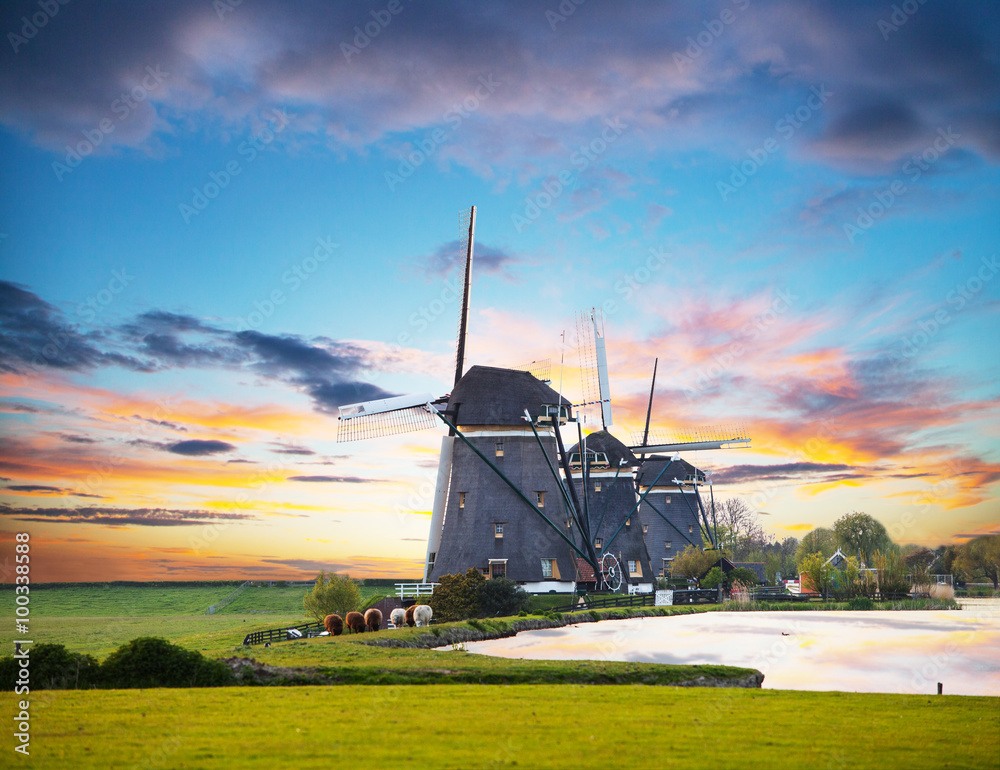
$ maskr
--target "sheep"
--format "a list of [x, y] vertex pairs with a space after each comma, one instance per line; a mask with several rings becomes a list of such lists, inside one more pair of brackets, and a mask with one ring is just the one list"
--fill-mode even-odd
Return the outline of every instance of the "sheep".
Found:
[[364, 617], [361, 613], [352, 611], [347, 614], [345, 621], [347, 627], [352, 631], [356, 633], [361, 633], [365, 631], [365, 621]]
[[364, 615], [364, 621], [367, 628], [368, 629], [373, 632], [377, 632], [380, 628], [382, 623], [382, 615], [381, 611], [375, 608], [369, 608]]
[[432, 608], [428, 605], [416, 605], [414, 608], [414, 619], [417, 627], [429, 625], [433, 614]]
[[344, 628], [344, 620], [337, 614], [330, 614], [324, 618], [324, 627], [331, 635], [335, 636], [342, 635]]
[[390, 620], [395, 628], [400, 628], [404, 626], [406, 622], [406, 614], [404, 609], [400, 608], [394, 608], [390, 614]]
[[412, 605], [405, 609], [405, 614], [404, 616], [406, 625], [410, 627], [415, 626], [414, 613], [415, 607], [418, 605]]

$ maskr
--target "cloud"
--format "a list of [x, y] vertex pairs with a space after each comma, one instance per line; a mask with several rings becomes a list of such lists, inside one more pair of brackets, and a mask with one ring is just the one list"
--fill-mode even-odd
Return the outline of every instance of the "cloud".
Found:
[[21, 374], [44, 367], [81, 372], [101, 365], [116, 364], [132, 370], [144, 371], [146, 367], [138, 360], [112, 352], [101, 351], [94, 343], [92, 336], [82, 334], [72, 326], [64, 322], [59, 311], [23, 286], [0, 280], [0, 371]]
[[[465, 244], [458, 240], [442, 244], [433, 254], [417, 259], [422, 267], [421, 272], [433, 276], [444, 276], [456, 269], [463, 271], [466, 257]], [[509, 277], [509, 269], [519, 261], [516, 256], [502, 249], [492, 247], [477, 241], [474, 248], [474, 269], [477, 274], [501, 274]], [[459, 285], [461, 281], [461, 275], [459, 275]]]
[[314, 476], [292, 476], [287, 478], [288, 481], [327, 483], [350, 483], [354, 484], [377, 483], [379, 480], [350, 476], [328, 476], [316, 475]]
[[216, 454], [236, 450], [235, 446], [226, 442], [217, 440], [185, 440], [165, 447], [172, 453], [187, 456], [203, 456]]
[[50, 493], [57, 494], [65, 492], [62, 488], [52, 486], [40, 485], [10, 485], [5, 488], [11, 491], [31, 493]]
[[810, 462], [791, 463], [768, 465], [742, 465], [730, 466], [714, 472], [713, 481], [720, 484], [737, 484], [749, 481], [762, 481], [790, 480], [804, 478], [814, 478], [821, 473], [824, 481], [832, 480], [826, 474], [835, 474], [835, 480], [866, 477], [868, 473], [856, 471], [852, 466], [833, 463], [829, 464]]
[[[989, 4], [922, 4], [903, 29], [886, 38], [877, 24], [891, 13], [889, 6], [854, 3], [803, 6], [791, 0], [732, 8], [736, 20], [685, 66], [676, 59], [720, 12], [713, 3], [655, 4], [638, 13], [622, 13], [612, 5], [587, 5], [553, 35], [535, 5], [510, 0], [496, 4], [487, 22], [478, 10], [453, 0], [405, 11], [375, 44], [346, 57], [340, 45], [351, 42], [350, 30], [371, 20], [366, 9], [350, 4], [319, 4], [292, 9], [276, 0], [241, 5], [224, 19], [198, 0], [153, 5], [75, 0], [71, 9], [18, 52], [6, 45], [0, 70], [0, 123], [59, 155], [107, 118], [116, 123], [95, 154], [111, 154], [124, 147], [157, 153], [178, 136], [209, 131], [222, 138], [251, 131], [263, 112], [294, 104], [293, 118], [282, 140], [361, 152], [377, 147], [390, 158], [435, 128], [462, 131], [462, 142], [445, 145], [438, 162], [464, 164], [482, 177], [509, 180], [533, 165], [535, 180], [560, 170], [575, 147], [594, 138], [605, 117], [618, 116], [647, 135], [670, 132], [671, 145], [682, 150], [706, 140], [727, 142], [740, 155], [754, 136], [766, 137], [782, 110], [794, 111], [811, 86], [828, 83], [835, 97], [795, 140], [806, 145], [815, 137], [814, 154], [831, 162], [859, 164], [874, 152], [884, 158], [904, 153], [916, 129], [953, 123], [969, 148], [1000, 158], [998, 115], [997, 8]], [[454, 129], [450, 108], [474, 96], [482, 78], [498, 83]], [[3, 6], [3, 29], [13, 30], [35, 6], [25, 0]], [[146, 97], [123, 116], [112, 111], [120, 93], [139, 87]], [[76, 15], [100, 33], [82, 36], [67, 18]], [[732, 130], [739, 109], [746, 114], [738, 132]]]
[[188, 526], [203, 525], [209, 522], [228, 521], [232, 522], [253, 519], [253, 514], [222, 513], [200, 510], [181, 510], [150, 508], [98, 508], [94, 507], [68, 508], [37, 508], [3, 507], [0, 511], [0, 516], [6, 516], [24, 521], [99, 524], [103, 525], [168, 526]]
[[272, 443], [272, 446], [277, 447], [270, 450], [275, 453], [287, 455], [306, 456], [311, 456], [317, 454], [314, 451], [305, 447], [297, 446], [292, 446]]

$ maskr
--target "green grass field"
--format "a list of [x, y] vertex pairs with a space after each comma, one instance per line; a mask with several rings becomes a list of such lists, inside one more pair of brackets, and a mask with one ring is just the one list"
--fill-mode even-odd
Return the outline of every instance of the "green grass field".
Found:
[[1000, 749], [1000, 710], [996, 699], [653, 687], [560, 685], [468, 686], [447, 687], [312, 687], [64, 692], [42, 693], [32, 705], [30, 752], [36, 766], [181, 768], [192, 767], [308, 767], [329, 766], [476, 768], [658, 767], [885, 768], [996, 767]]
[[[589, 767], [614, 763], [626, 766], [731, 767], [760, 761], [768, 767], [996, 767], [1000, 751], [1000, 698], [935, 697], [645, 686], [668, 684], [701, 675], [738, 676], [740, 670], [597, 661], [527, 661], [475, 655], [456, 649], [434, 650], [367, 646], [373, 635], [328, 637], [244, 649], [240, 641], [248, 631], [288, 626], [307, 621], [301, 603], [306, 588], [248, 588], [223, 612], [208, 617], [204, 609], [230, 592], [231, 587], [160, 587], [69, 587], [31, 592], [32, 639], [59, 643], [102, 659], [124, 642], [139, 636], [160, 636], [213, 658], [247, 656], [270, 666], [312, 669], [317, 676], [342, 686], [238, 687], [206, 690], [80, 691], [35, 691], [31, 693], [32, 756], [39, 767], [69, 761], [81, 767], [257, 767], [288, 763], [300, 766], [359, 761], [373, 767]], [[399, 629], [376, 637], [406, 639], [428, 633], [428, 629]], [[13, 606], [13, 593], [1, 592], [0, 599]], [[675, 612], [706, 611], [711, 607], [690, 607]], [[364, 594], [385, 593], [386, 588], [369, 588]], [[4, 694], [12, 709], [18, 698]]]

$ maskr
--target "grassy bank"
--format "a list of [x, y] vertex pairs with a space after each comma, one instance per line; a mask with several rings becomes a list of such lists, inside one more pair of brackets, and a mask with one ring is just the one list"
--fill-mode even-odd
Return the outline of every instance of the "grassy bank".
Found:
[[[46, 692], [32, 704], [31, 756], [38, 767], [70, 763], [79, 768], [142, 766], [151, 768], [220, 766], [244, 768], [352, 763], [375, 767], [495, 768], [500, 767], [606, 767], [609, 762], [626, 767], [785, 767], [921, 768], [994, 766], [1000, 749], [1000, 713], [996, 699], [738, 690], [664, 690], [638, 686], [457, 686], [448, 688], [384, 687]], [[12, 707], [13, 695], [2, 695]]]

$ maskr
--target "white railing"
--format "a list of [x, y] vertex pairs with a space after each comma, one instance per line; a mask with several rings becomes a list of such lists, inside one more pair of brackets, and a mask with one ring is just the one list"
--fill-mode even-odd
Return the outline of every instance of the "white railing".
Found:
[[395, 584], [397, 597], [401, 599], [411, 597], [430, 596], [439, 583], [402, 583]]

